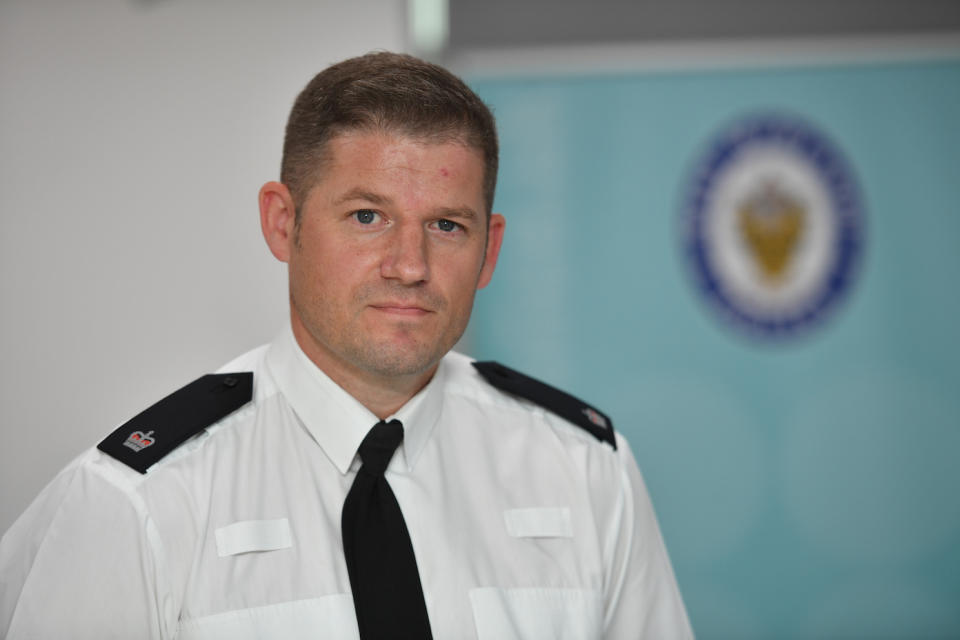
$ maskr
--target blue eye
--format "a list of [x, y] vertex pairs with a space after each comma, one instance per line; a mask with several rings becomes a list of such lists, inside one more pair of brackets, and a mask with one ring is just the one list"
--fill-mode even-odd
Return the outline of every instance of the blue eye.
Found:
[[358, 222], [362, 224], [367, 225], [371, 224], [376, 220], [377, 213], [371, 210], [359, 210], [354, 214]]
[[458, 224], [446, 219], [442, 219], [437, 222], [437, 227], [442, 231], [447, 232], [451, 232], [457, 230]]

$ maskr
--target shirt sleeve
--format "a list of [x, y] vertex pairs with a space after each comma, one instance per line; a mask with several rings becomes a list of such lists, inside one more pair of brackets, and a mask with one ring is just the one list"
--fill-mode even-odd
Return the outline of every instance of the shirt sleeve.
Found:
[[604, 637], [610, 640], [646, 638], [661, 640], [668, 640], [693, 638], [693, 634], [644, 481], [626, 440], [618, 436], [617, 454], [621, 463], [619, 492], [612, 510], [613, 515], [606, 536], [605, 560], [607, 564], [604, 594]]
[[164, 587], [160, 548], [153, 523], [135, 491], [125, 486], [119, 471], [106, 464], [91, 462], [98, 454], [87, 454], [66, 468], [49, 484], [0, 540], [0, 636], [12, 640], [24, 638], [134, 638], [155, 639], [171, 637], [175, 617], [168, 590]]

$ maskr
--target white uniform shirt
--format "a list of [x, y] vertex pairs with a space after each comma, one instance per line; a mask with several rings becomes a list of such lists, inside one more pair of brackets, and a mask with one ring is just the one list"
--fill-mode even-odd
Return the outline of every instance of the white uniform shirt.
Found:
[[[254, 400], [170, 453], [143, 475], [93, 448], [74, 461], [49, 484], [0, 542], [0, 637], [19, 638], [231, 638], [359, 638], [341, 539], [340, 510], [360, 463], [356, 451], [377, 418], [314, 366], [288, 331], [274, 342], [238, 358], [223, 371], [254, 371]], [[415, 553], [433, 634], [436, 639], [689, 638], [692, 634], [644, 484], [626, 442], [619, 437], [617, 450], [546, 410], [498, 391], [483, 380], [463, 355], [451, 353], [444, 358], [431, 382], [393, 416], [403, 422], [406, 437], [385, 472], [404, 515]]]

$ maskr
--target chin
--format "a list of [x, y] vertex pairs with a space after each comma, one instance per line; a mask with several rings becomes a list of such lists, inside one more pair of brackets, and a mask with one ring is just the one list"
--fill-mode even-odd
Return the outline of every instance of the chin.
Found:
[[385, 377], [404, 377], [420, 375], [428, 371], [436, 365], [448, 349], [439, 348], [435, 346], [431, 348], [421, 344], [412, 345], [386, 344], [375, 344], [367, 343], [361, 346], [362, 354], [358, 354], [354, 361], [362, 368], [372, 373]]

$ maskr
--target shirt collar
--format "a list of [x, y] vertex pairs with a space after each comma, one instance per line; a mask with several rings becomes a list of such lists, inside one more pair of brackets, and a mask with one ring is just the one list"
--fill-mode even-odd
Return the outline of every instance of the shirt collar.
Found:
[[[360, 444], [368, 432], [379, 420], [375, 415], [331, 379], [305, 355], [289, 327], [272, 342], [267, 353], [267, 365], [280, 390], [313, 438], [341, 473], [346, 474], [351, 467]], [[407, 472], [412, 471], [440, 416], [443, 400], [443, 382], [447, 375], [445, 363], [441, 361], [436, 373], [428, 384], [387, 420], [397, 418], [404, 425], [404, 439], [400, 448], [401, 456], [394, 455], [390, 469], [396, 469], [400, 457]]]

